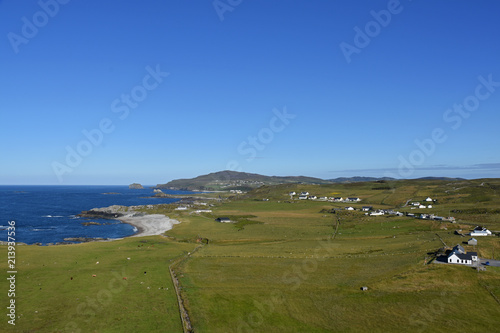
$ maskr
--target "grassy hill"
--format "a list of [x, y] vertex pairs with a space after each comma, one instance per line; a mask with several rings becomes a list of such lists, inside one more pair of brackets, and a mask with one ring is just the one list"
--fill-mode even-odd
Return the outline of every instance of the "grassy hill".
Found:
[[196, 177], [191, 179], [180, 179], [171, 181], [165, 184], [158, 184], [157, 187], [162, 188], [170, 188], [190, 190], [229, 190], [233, 189], [250, 190], [265, 185], [273, 185], [285, 183], [297, 183], [318, 184], [329, 183], [329, 182], [318, 178], [299, 176], [282, 177], [276, 176], [267, 176], [256, 174], [226, 170]]
[[232, 171], [226, 170], [196, 177], [189, 179], [180, 179], [171, 181], [165, 184], [158, 184], [157, 188], [167, 188], [187, 190], [242, 190], [247, 191], [265, 185], [272, 185], [293, 183], [302, 184], [318, 184], [341, 183], [361, 182], [382, 180], [392, 180], [392, 178], [355, 177], [347, 178], [339, 178], [327, 180], [312, 177], [300, 176], [266, 176], [257, 174]]

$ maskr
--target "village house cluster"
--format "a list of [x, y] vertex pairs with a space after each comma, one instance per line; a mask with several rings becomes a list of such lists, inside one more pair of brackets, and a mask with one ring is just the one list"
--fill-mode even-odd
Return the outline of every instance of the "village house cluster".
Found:
[[[451, 264], [455, 264], [466, 265], [480, 268], [485, 269], [483, 266], [480, 266], [480, 259], [477, 254], [477, 252], [466, 252], [462, 245], [456, 245], [450, 252], [447, 256], [447, 263]], [[468, 234], [471, 236], [490, 236], [494, 234], [486, 228], [482, 226], [477, 226]], [[477, 238], [472, 237], [466, 242], [466, 244], [474, 247], [478, 245]], [[489, 261], [485, 261], [484, 265], [490, 265]], [[464, 236], [461, 232], [457, 232], [455, 233]]]
[[[318, 197], [314, 195], [311, 195], [309, 192], [305, 191], [306, 192], [301, 192], [298, 196], [299, 201], [300, 200], [316, 200], [320, 201], [337, 202], [360, 202], [361, 200], [360, 198], [356, 197], [350, 197], [346, 198], [338, 197], [325, 197], [327, 196]], [[290, 192], [289, 194], [292, 199], [298, 194], [295, 192]]]
[[259, 187], [260, 186], [265, 185], [265, 183], [261, 181], [245, 180], [238, 180], [226, 181], [220, 180], [216, 180], [212, 183], [219, 186], [221, 190], [222, 189], [230, 187], [243, 186]]
[[429, 197], [427, 197], [424, 201], [423, 203], [419, 202], [411, 202], [410, 205], [412, 206], [411, 209], [417, 209], [433, 208], [433, 205], [431, 205], [437, 201]]

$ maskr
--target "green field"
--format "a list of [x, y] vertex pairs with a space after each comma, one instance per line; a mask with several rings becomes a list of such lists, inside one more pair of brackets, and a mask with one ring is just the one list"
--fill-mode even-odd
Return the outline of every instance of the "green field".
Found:
[[[14, 330], [5, 318], [0, 326], [2, 331], [24, 332], [183, 332], [177, 300], [168, 268], [172, 263], [181, 287], [180, 292], [194, 332], [445, 332], [466, 330], [470, 332], [499, 332], [500, 294], [500, 268], [492, 267], [480, 272], [465, 266], [430, 263], [434, 252], [444, 246], [441, 239], [450, 247], [468, 240], [453, 233], [458, 229], [467, 231], [476, 225], [484, 225], [493, 231], [500, 231], [500, 179], [468, 181], [405, 181], [320, 185], [300, 185], [292, 184], [262, 187], [247, 194], [216, 201], [212, 214], [173, 211], [171, 207], [159, 206], [149, 212], [163, 213], [182, 222], [163, 236], [132, 238], [117, 241], [43, 247], [37, 246], [17, 246], [16, 312], [18, 316]], [[331, 213], [331, 208], [343, 208], [348, 204], [289, 199], [289, 191], [307, 191], [318, 196], [360, 197], [362, 202], [351, 205], [357, 208], [368, 205], [379, 208], [455, 216], [457, 223], [443, 222], [392, 216], [365, 216], [362, 212], [341, 210]], [[481, 237], [476, 248], [464, 245], [468, 251], [476, 250], [480, 257], [500, 259], [500, 237]], [[438, 200], [432, 210], [413, 210], [403, 206], [408, 199], [423, 200], [428, 196]], [[8, 305], [6, 279], [1, 279], [2, 303]], [[219, 216], [229, 217], [239, 223], [223, 224], [213, 220]], [[6, 258], [7, 246], [1, 246], [2, 256]], [[0, 265], [2, 271], [7, 272], [5, 259]]]

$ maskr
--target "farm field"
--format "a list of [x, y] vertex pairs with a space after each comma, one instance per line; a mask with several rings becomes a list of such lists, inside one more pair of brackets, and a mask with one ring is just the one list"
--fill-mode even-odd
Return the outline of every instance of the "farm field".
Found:
[[[481, 258], [500, 259], [500, 238], [496, 236], [478, 238], [478, 245], [473, 247], [462, 243], [470, 238], [455, 234], [456, 229], [467, 232], [477, 225], [484, 225], [494, 232], [500, 231], [500, 179], [446, 182], [448, 181], [426, 180], [320, 185], [300, 185], [292, 184], [262, 187], [243, 195], [233, 196], [227, 194], [212, 207], [213, 213], [174, 212], [171, 208], [157, 206], [153, 213], [163, 213], [182, 222], [162, 236], [131, 238], [114, 241], [48, 247], [18, 246], [17, 304], [19, 317], [14, 331], [61, 332], [167, 332], [183, 332], [177, 301], [168, 267], [172, 265], [180, 285], [180, 293], [194, 332], [420, 332], [448, 332], [466, 328], [471, 332], [497, 332], [500, 307], [500, 268], [489, 266], [485, 272], [464, 266], [431, 263], [435, 252], [441, 248], [462, 244], [467, 251], [477, 251]], [[366, 216], [362, 211], [345, 211], [347, 204], [357, 209], [370, 204], [375, 209], [396, 209], [403, 212], [422, 212], [455, 217], [457, 223], [417, 219], [404, 216]], [[290, 199], [290, 191], [307, 191], [317, 196], [360, 197], [363, 201], [352, 204]], [[437, 200], [432, 209], [412, 209], [404, 204], [409, 200], [423, 200], [429, 196]], [[228, 217], [237, 223], [218, 223], [215, 217]], [[3, 279], [0, 288], [8, 291], [8, 284]], [[0, 269], [7, 272], [6, 263], [1, 262]], [[1, 246], [2, 255], [6, 258], [6, 246]]]

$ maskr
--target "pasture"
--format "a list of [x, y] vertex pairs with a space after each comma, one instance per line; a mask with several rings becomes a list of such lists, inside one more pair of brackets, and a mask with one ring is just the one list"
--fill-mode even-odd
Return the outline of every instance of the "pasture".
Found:
[[[498, 180], [451, 181], [409, 181], [323, 185], [282, 185], [259, 188], [245, 195], [227, 196], [212, 207], [213, 213], [194, 214], [190, 211], [173, 211], [171, 207], [157, 206], [154, 211], [182, 221], [163, 236], [132, 238], [114, 241], [47, 247], [17, 246], [18, 269], [16, 297], [18, 318], [15, 331], [64, 332], [182, 332], [177, 300], [167, 268], [177, 259], [184, 259], [174, 266], [181, 288], [180, 292], [194, 332], [401, 332], [447, 332], [464, 328], [472, 332], [498, 332], [498, 313], [500, 309], [500, 268], [490, 267], [482, 272], [463, 266], [431, 263], [435, 251], [443, 247], [442, 240], [450, 247], [468, 240], [455, 234], [455, 230], [466, 230], [478, 224], [485, 225], [492, 231], [500, 230]], [[408, 199], [422, 200], [429, 196], [438, 200], [431, 211], [436, 215], [457, 217], [456, 223], [391, 216], [367, 216], [359, 211], [346, 211], [344, 203], [290, 199], [289, 191], [307, 191], [318, 196], [360, 197], [363, 201], [351, 205], [356, 208], [368, 205], [382, 209], [396, 209], [406, 212], [421, 212], [405, 205]], [[477, 248], [463, 244], [467, 251], [477, 250], [480, 257], [500, 259], [500, 238], [494, 236], [480, 238]], [[217, 223], [215, 217], [228, 217], [241, 223]], [[0, 288], [7, 290], [8, 284], [3, 279]], [[6, 271], [6, 262], [1, 262], [0, 269]], [[9, 329], [5, 319], [0, 327]], [[2, 245], [1, 250], [5, 258], [6, 247]], [[199, 239], [208, 240], [200, 246]]]

